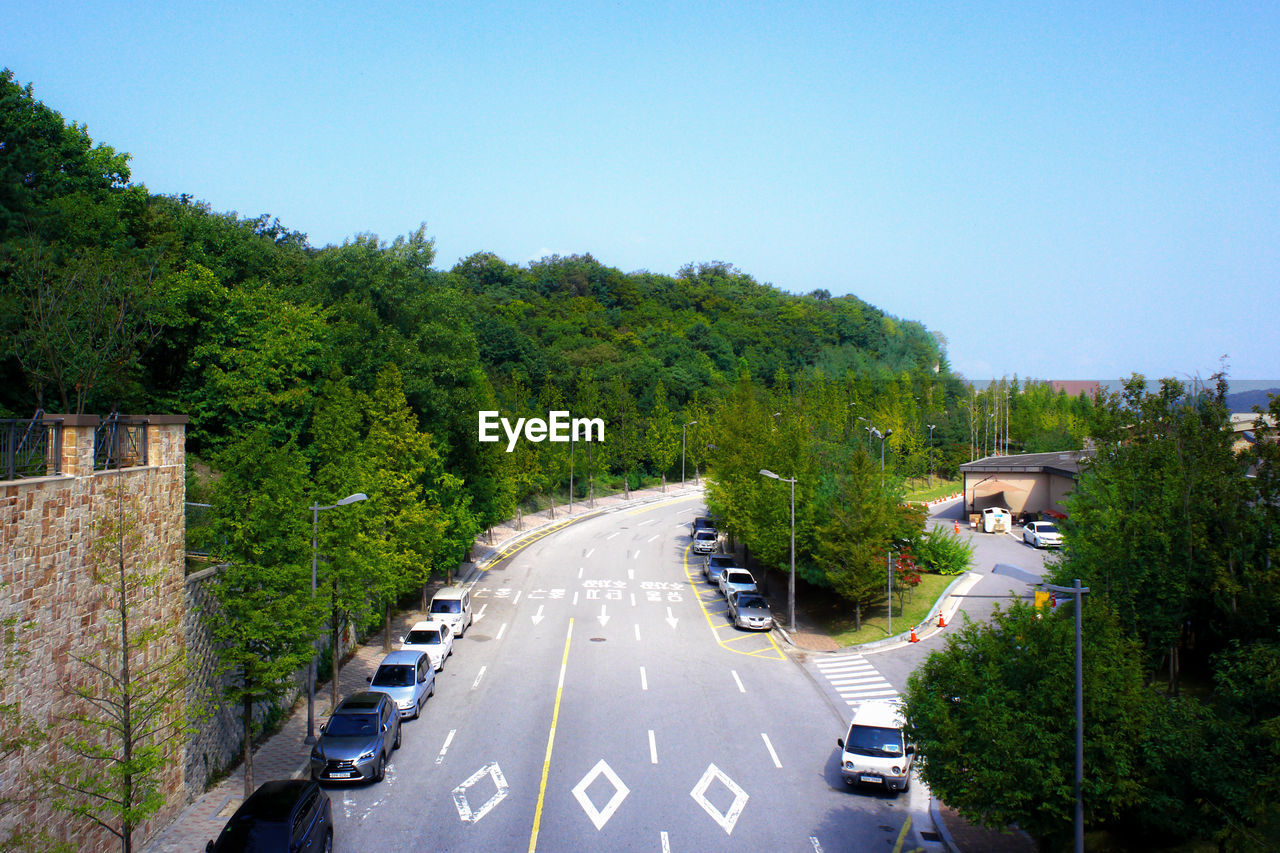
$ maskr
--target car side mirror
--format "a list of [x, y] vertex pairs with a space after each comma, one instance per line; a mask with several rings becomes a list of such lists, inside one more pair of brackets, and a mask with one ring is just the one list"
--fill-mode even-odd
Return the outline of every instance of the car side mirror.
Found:
[[326, 723], [319, 725], [319, 732], [323, 735], [326, 731], [327, 727], [327, 723]]
[[372, 677], [370, 676], [368, 677], [366, 677], [366, 682], [371, 684]]
[[383, 724], [381, 730], [384, 734], [385, 733], [389, 730], [389, 726], [387, 724]]
[[916, 747], [913, 745], [907, 745], [905, 749], [905, 754], [909, 755], [913, 755], [916, 751]]
[[397, 639], [400, 644], [404, 644], [405, 640], [406, 639], [402, 636]]
[[838, 738], [836, 742], [837, 742], [838, 748], [839, 746], [842, 750], [844, 747], [844, 742], [843, 738]]
[[206, 853], [212, 853], [214, 847], [214, 843], [212, 840], [208, 840], [205, 849]]

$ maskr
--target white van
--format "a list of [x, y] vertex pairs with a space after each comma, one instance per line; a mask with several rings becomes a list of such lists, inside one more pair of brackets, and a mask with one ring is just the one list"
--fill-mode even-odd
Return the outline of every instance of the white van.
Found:
[[436, 592], [429, 605], [429, 619], [448, 624], [455, 638], [461, 638], [474, 619], [468, 592], [460, 587], [445, 587]]
[[880, 785], [891, 791], [900, 792], [909, 789], [911, 768], [915, 753], [915, 747], [906, 743], [903, 731], [904, 721], [899, 703], [887, 701], [864, 702], [856, 708], [846, 737], [837, 739], [838, 746], [842, 749], [841, 774], [848, 785], [865, 784]]

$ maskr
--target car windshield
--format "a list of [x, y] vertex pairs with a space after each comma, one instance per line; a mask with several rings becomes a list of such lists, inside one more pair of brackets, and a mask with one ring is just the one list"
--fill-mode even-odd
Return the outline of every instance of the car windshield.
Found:
[[750, 574], [746, 572], [729, 570], [726, 575], [726, 582], [732, 584], [753, 584], [754, 582]]
[[900, 729], [854, 725], [850, 728], [844, 749], [851, 753], [875, 757], [895, 757], [904, 754], [903, 737]]
[[461, 601], [456, 599], [446, 599], [444, 600], [433, 600], [431, 604], [431, 612], [436, 613], [455, 614], [461, 612]]
[[339, 737], [371, 736], [378, 731], [378, 717], [374, 714], [337, 714], [330, 718], [324, 733], [326, 736]]
[[289, 844], [288, 826], [285, 822], [267, 821], [252, 819], [232, 820], [225, 828], [218, 841], [217, 850], [242, 851], [249, 853], [270, 853], [288, 848]]
[[696, 538], [701, 541], [715, 540], [716, 536], [715, 532], [704, 529], [697, 532]]
[[439, 629], [429, 629], [427, 630], [413, 630], [405, 637], [405, 643], [413, 645], [424, 645], [439, 644], [441, 641]]
[[728, 567], [734, 565], [734, 559], [729, 556], [713, 556], [709, 558], [713, 567]]
[[392, 687], [412, 686], [415, 682], [415, 668], [410, 665], [383, 665], [378, 668], [371, 682], [371, 686]]
[[1037, 525], [1036, 530], [1040, 533], [1056, 534], [1060, 533], [1054, 524], [1046, 522], [1042, 522]]
[[765, 609], [766, 605], [762, 597], [756, 596], [744, 595], [737, 598], [737, 606], [739, 609], [754, 608]]

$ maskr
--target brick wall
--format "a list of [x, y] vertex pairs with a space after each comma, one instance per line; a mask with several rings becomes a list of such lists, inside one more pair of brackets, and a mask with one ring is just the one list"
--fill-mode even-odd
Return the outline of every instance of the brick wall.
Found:
[[[26, 730], [38, 736], [36, 745], [6, 757], [0, 767], [0, 797], [26, 797], [28, 801], [6, 811], [0, 822], [0, 838], [16, 821], [28, 827], [42, 827], [83, 851], [118, 849], [120, 843], [104, 831], [66, 815], [53, 813], [46, 798], [33, 798], [29, 772], [69, 759], [59, 741], [72, 730], [64, 718], [84, 704], [66, 692], [67, 685], [87, 681], [88, 669], [73, 658], [103, 647], [108, 602], [90, 574], [90, 533], [95, 523], [110, 513], [129, 512], [137, 521], [141, 538], [138, 556], [158, 577], [135, 617], [143, 624], [168, 625], [151, 659], [186, 648], [182, 617], [185, 612], [185, 417], [154, 416], [147, 418], [147, 465], [119, 470], [93, 471], [94, 416], [60, 416], [63, 426], [61, 475], [0, 483], [0, 618], [22, 621], [12, 640], [0, 644], [0, 702], [20, 702]], [[166, 807], [135, 836], [135, 844], [171, 819], [186, 800], [180, 743], [173, 745], [162, 776]], [[185, 713], [180, 700], [173, 713]]]

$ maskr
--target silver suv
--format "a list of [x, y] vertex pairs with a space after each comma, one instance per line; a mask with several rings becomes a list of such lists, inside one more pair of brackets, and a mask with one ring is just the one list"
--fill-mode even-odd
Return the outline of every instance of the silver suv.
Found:
[[386, 694], [378, 692], [359, 692], [341, 702], [321, 729], [321, 737], [313, 748], [310, 760], [311, 777], [316, 781], [331, 782], [381, 781], [385, 775], [385, 768], [393, 750], [399, 748], [401, 741], [400, 716], [393, 700]]
[[417, 719], [426, 700], [435, 693], [435, 670], [427, 653], [419, 650], [399, 650], [386, 654], [373, 676], [368, 679], [371, 691], [385, 693], [396, 703], [401, 717]]

